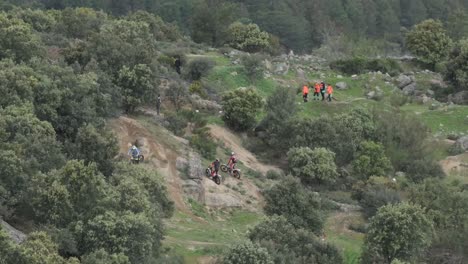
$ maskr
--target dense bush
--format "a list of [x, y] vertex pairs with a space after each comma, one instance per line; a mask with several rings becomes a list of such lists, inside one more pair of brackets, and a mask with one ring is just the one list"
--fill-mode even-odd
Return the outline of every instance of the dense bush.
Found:
[[391, 165], [390, 160], [386, 157], [384, 149], [382, 145], [374, 142], [368, 141], [363, 141], [360, 146], [357, 153], [356, 157], [352, 163], [353, 169], [353, 173], [356, 177], [361, 179], [366, 180], [371, 176], [385, 176], [387, 172], [391, 169]]
[[321, 211], [321, 201], [319, 196], [304, 188], [298, 179], [288, 176], [270, 189], [266, 190], [264, 194], [266, 203], [265, 208], [266, 215], [278, 215], [283, 216], [293, 225], [297, 228], [301, 228], [309, 230], [317, 234], [321, 232], [324, 222], [323, 214]]
[[262, 78], [264, 68], [263, 61], [263, 57], [260, 55], [252, 54], [250, 55], [246, 55], [242, 57], [241, 61], [244, 68], [247, 76], [249, 77], [251, 81], [254, 81], [260, 78]]
[[248, 129], [253, 127], [255, 123], [257, 115], [262, 107], [263, 103], [261, 96], [254, 89], [250, 88], [251, 89], [238, 89], [229, 92], [223, 96], [222, 103], [224, 110], [223, 121], [232, 129], [240, 131], [244, 131]]
[[184, 74], [185, 78], [191, 81], [195, 81], [199, 80], [203, 77], [205, 77], [214, 66], [214, 62], [211, 60], [207, 58], [196, 58], [190, 61], [189, 61], [187, 65], [184, 69]]
[[228, 252], [227, 251], [223, 257], [222, 263], [229, 264], [248, 263], [269, 264], [273, 264], [271, 258], [266, 250], [256, 244], [251, 243], [249, 240], [245, 242], [234, 246], [230, 248]]
[[269, 47], [269, 43], [270, 37], [268, 33], [261, 31], [258, 25], [252, 23], [250, 24], [243, 24], [239, 22], [235, 22], [229, 26], [228, 31], [228, 42], [231, 47], [248, 52], [257, 52], [265, 50]]
[[297, 229], [292, 225], [283, 217], [274, 216], [256, 226], [250, 231], [249, 236], [250, 240], [264, 247], [272, 257], [274, 263], [311, 263], [338, 264], [343, 262], [342, 258], [337, 248], [330, 244], [321, 242], [316, 235], [307, 230], [301, 229]]
[[415, 55], [423, 62], [433, 66], [437, 63], [445, 59], [448, 54], [452, 41], [446, 32], [441, 21], [430, 19], [417, 24], [406, 36], [406, 45], [411, 52]]
[[468, 37], [459, 41], [452, 50], [449, 55], [447, 66], [447, 70], [445, 73], [445, 79], [449, 82], [454, 86], [456, 90], [468, 90], [468, 44]]
[[349, 75], [354, 74], [360, 74], [365, 73], [370, 71], [375, 72], [379, 71], [383, 73], [387, 73], [393, 76], [398, 74], [402, 71], [401, 67], [397, 61], [389, 58], [383, 59], [368, 59], [360, 57], [353, 57], [355, 58], [338, 60], [331, 63], [330, 66], [333, 69]]
[[299, 177], [304, 184], [312, 185], [317, 184], [333, 184], [338, 176], [336, 165], [334, 161], [335, 157], [334, 153], [324, 148], [311, 149], [307, 147], [301, 148], [293, 148], [289, 150], [288, 155], [289, 168], [293, 176]]
[[396, 259], [413, 262], [416, 258], [421, 256], [425, 250], [430, 245], [432, 238], [432, 222], [425, 216], [421, 207], [404, 203], [397, 205], [388, 205], [381, 208], [376, 215], [371, 220], [365, 241], [362, 259], [362, 263], [390, 263]]

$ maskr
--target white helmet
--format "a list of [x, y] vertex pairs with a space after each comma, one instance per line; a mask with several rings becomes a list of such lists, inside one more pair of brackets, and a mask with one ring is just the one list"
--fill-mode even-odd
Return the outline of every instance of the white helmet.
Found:
[[132, 147], [133, 150], [138, 148], [134, 145]]
[[235, 155], [234, 151], [233, 153], [232, 151], [231, 155]]

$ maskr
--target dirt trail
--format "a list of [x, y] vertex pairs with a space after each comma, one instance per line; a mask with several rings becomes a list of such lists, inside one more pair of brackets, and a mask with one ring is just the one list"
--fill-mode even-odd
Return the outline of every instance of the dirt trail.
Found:
[[456, 156], [450, 156], [440, 162], [440, 164], [442, 168], [446, 175], [449, 175], [455, 173], [460, 173], [464, 172], [467, 173], [468, 171], [468, 160], [468, 153], [466, 153]]
[[153, 167], [158, 169], [158, 170], [165, 178], [167, 183], [168, 192], [172, 200], [174, 201], [176, 208], [191, 215], [190, 211], [185, 204], [181, 190], [181, 179], [178, 174], [176, 166], [176, 161], [178, 154], [170, 148], [156, 141], [153, 135], [144, 127], [135, 120], [127, 117], [122, 116], [117, 119], [113, 120], [110, 124], [113, 129], [116, 133], [119, 141], [120, 151], [121, 153], [126, 155], [130, 146], [137, 140], [142, 144], [141, 149], [146, 161]]
[[271, 165], [267, 165], [257, 160], [257, 158], [249, 151], [244, 148], [241, 143], [239, 138], [226, 128], [216, 125], [209, 125], [211, 132], [212, 136], [220, 141], [233, 151], [235, 152], [238, 158], [244, 165], [253, 170], [258, 171], [264, 174], [271, 170], [279, 170], [279, 168]]

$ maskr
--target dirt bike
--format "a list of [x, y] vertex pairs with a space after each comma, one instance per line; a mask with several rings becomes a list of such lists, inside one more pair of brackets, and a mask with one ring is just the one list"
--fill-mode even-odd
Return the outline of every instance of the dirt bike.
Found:
[[136, 157], [134, 157], [132, 156], [130, 160], [132, 164], [138, 164], [144, 162], [144, 155], [141, 154]]
[[212, 180], [218, 185], [220, 185], [221, 181], [221, 176], [217, 173], [216, 175], [212, 176], [212, 172], [213, 172], [211, 167], [208, 167], [205, 172], [206, 176]]
[[231, 168], [226, 164], [222, 164], [224, 165], [221, 165], [220, 169], [222, 170], [220, 171], [226, 172], [234, 176], [235, 178], [240, 179], [241, 177], [241, 170], [236, 168], [231, 172]]

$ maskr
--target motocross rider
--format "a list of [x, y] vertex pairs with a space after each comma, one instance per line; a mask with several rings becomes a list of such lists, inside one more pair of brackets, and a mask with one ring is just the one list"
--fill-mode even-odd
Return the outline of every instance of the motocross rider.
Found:
[[234, 152], [232, 152], [227, 165], [230, 167], [230, 173], [232, 173], [235, 168], [236, 162], [237, 164], [237, 159]]
[[211, 177], [215, 177], [213, 176], [218, 175], [219, 170], [220, 166], [220, 162], [218, 158], [211, 164]]
[[128, 152], [128, 155], [131, 156], [132, 159], [138, 159], [140, 155], [140, 150], [134, 145], [133, 145]]

